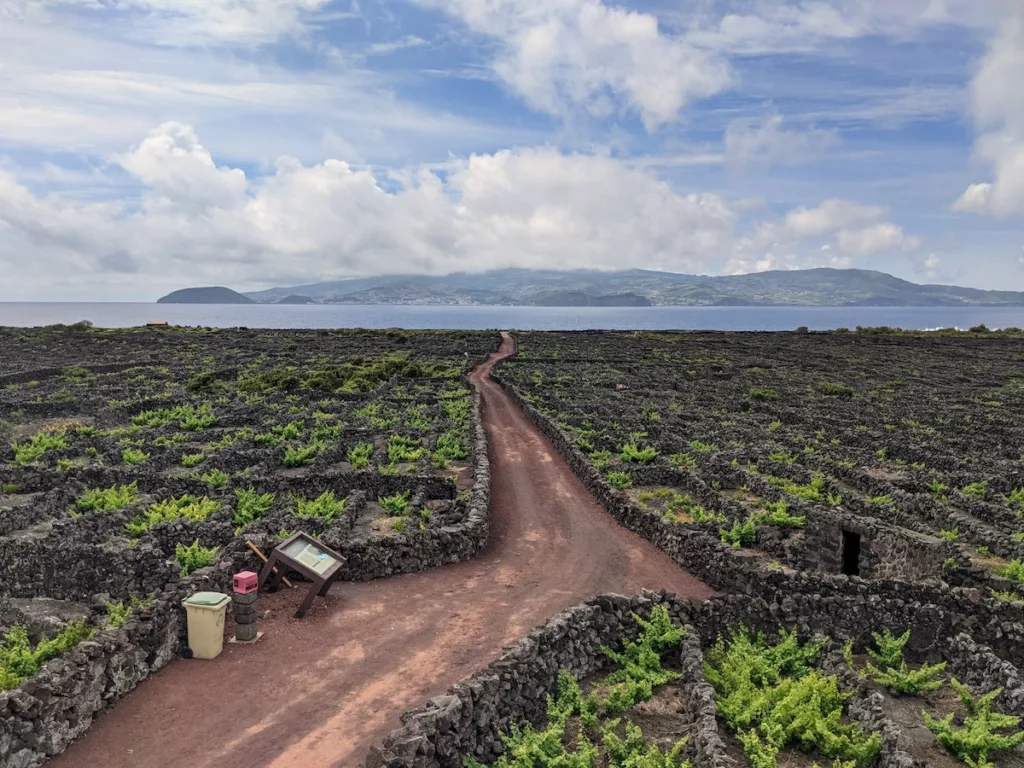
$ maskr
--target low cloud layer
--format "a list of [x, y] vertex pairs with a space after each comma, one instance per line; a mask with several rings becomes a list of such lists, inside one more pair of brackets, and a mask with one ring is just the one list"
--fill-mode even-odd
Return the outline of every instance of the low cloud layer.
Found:
[[[797, 254], [806, 244], [813, 260], [823, 241], [832, 241], [845, 258], [906, 249], [916, 244], [888, 220], [885, 209], [830, 199], [817, 209], [798, 209], [779, 221], [762, 221], [750, 237], [738, 237], [744, 207], [711, 193], [681, 194], [655, 175], [607, 155], [566, 153], [544, 146], [457, 159], [439, 170], [412, 169], [383, 180], [340, 159], [307, 166], [287, 156], [277, 161], [273, 174], [250, 179], [241, 169], [219, 166], [190, 126], [166, 122], [115, 161], [143, 187], [137, 202], [82, 203], [57, 195], [37, 196], [9, 174], [0, 174], [0, 254], [29, 281], [116, 279], [142, 272], [162, 286], [207, 283], [250, 283], [257, 274], [265, 281], [287, 278], [409, 272], [479, 271], [507, 266], [615, 269], [630, 266], [686, 272], [715, 271], [729, 255], [769, 250], [781, 239]], [[19, 254], [27, 250], [45, 255], [26, 264]]]

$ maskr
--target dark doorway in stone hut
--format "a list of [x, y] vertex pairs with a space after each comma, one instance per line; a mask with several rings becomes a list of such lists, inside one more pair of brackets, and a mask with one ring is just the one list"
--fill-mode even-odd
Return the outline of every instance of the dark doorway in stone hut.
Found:
[[843, 548], [842, 557], [842, 574], [850, 576], [860, 576], [860, 570], [861, 538], [860, 534], [843, 530], [842, 535]]

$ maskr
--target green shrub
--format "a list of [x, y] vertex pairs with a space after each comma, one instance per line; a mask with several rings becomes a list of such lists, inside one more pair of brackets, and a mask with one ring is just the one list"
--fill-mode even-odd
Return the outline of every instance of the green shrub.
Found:
[[697, 468], [697, 461], [690, 453], [678, 453], [670, 456], [669, 459], [670, 463], [679, 468]]
[[980, 481], [967, 485], [962, 489], [962, 493], [983, 500], [987, 497], [988, 491], [988, 485], [987, 481]]
[[284, 467], [293, 468], [307, 465], [312, 463], [322, 448], [322, 444], [316, 442], [312, 442], [304, 446], [287, 446], [282, 462]]
[[855, 390], [848, 386], [840, 383], [822, 382], [818, 386], [819, 392], [827, 396], [845, 398], [852, 398], [856, 394]]
[[781, 395], [776, 390], [768, 388], [751, 388], [748, 392], [748, 398], [752, 400], [765, 401], [777, 401], [781, 399]]
[[150, 458], [150, 454], [146, 453], [141, 450], [133, 448], [128, 448], [122, 451], [122, 460], [125, 465], [134, 466], [145, 462]]
[[24, 465], [34, 462], [50, 451], [63, 449], [68, 447], [68, 442], [65, 430], [51, 432], [43, 431], [36, 434], [23, 443], [16, 443], [11, 446], [14, 453], [14, 460], [17, 465]]
[[386, 510], [397, 516], [404, 516], [408, 511], [411, 492], [407, 491], [398, 494], [378, 498], [378, 504]]
[[763, 503], [764, 511], [753, 514], [752, 519], [758, 524], [771, 525], [782, 528], [802, 528], [806, 522], [806, 516], [791, 515], [788, 510], [788, 506], [785, 501]]
[[795, 632], [780, 631], [780, 641], [773, 646], [767, 644], [763, 635], [752, 636], [742, 627], [731, 633], [730, 639], [721, 636], [705, 657], [705, 676], [715, 690], [718, 715], [730, 730], [737, 734], [752, 765], [774, 768], [774, 755], [781, 749], [792, 744], [804, 751], [855, 763], [859, 766], [872, 766], [880, 753], [880, 733], [865, 734], [858, 724], [841, 722], [848, 694], [840, 693], [836, 676], [826, 676], [812, 667], [819, 656], [823, 643], [817, 642], [801, 646]]
[[230, 479], [229, 475], [220, 469], [215, 468], [209, 472], [200, 476], [203, 481], [215, 488], [220, 488], [226, 485]]
[[994, 571], [996, 575], [1010, 580], [1016, 583], [1024, 583], [1024, 563], [1019, 559], [1013, 559], [1003, 566], [998, 568]]
[[469, 455], [469, 451], [462, 438], [457, 430], [449, 430], [442, 434], [438, 439], [434, 455], [448, 461], [456, 461], [466, 459]]
[[393, 521], [393, 528], [396, 532], [400, 533], [404, 532], [406, 525], [406, 519], [403, 517], [399, 517]]
[[619, 471], [609, 471], [607, 474], [607, 480], [613, 487], [619, 490], [624, 490], [632, 487], [632, 478], [628, 473]]
[[947, 541], [953, 543], [959, 540], [959, 534], [958, 527], [950, 530], [944, 529], [940, 529], [940, 536]]
[[722, 542], [730, 545], [734, 548], [739, 548], [747, 546], [753, 546], [757, 540], [757, 526], [752, 516], [742, 524], [735, 520], [731, 529], [720, 529], [720, 535]]
[[75, 503], [75, 511], [80, 514], [95, 512], [99, 513], [123, 509], [131, 504], [137, 496], [137, 483], [133, 482], [129, 484], [104, 489], [89, 489]]
[[137, 610], [149, 606], [153, 601], [152, 597], [146, 598], [142, 598], [133, 595], [127, 606], [123, 601], [115, 603], [111, 602], [103, 602], [109, 617], [109, 627], [116, 628], [120, 626]]
[[610, 451], [604, 450], [598, 450], [590, 453], [589, 457], [594, 467], [600, 469], [610, 464], [612, 460], [612, 455]]
[[657, 458], [658, 452], [654, 447], [646, 446], [642, 448], [638, 446], [636, 442], [631, 442], [624, 445], [620, 448], [620, 456], [622, 460], [628, 463], [649, 464]]
[[1024, 741], [1024, 730], [1011, 733], [1001, 733], [1018, 727], [1021, 718], [1013, 716], [992, 712], [992, 706], [1002, 689], [996, 689], [976, 698], [954, 677], [951, 682], [967, 712], [961, 727], [955, 726], [953, 712], [940, 720], [933, 718], [928, 712], [923, 712], [925, 723], [941, 745], [973, 768], [996, 768], [988, 759], [991, 754], [1013, 750]]
[[160, 427], [176, 423], [180, 429], [188, 431], [197, 431], [216, 425], [219, 421], [209, 404], [205, 403], [197, 408], [190, 404], [181, 405], [167, 408], [144, 411], [134, 417], [133, 422], [136, 426], [153, 427]]
[[186, 454], [182, 456], [181, 463], [184, 467], [189, 468], [194, 467], [201, 463], [206, 459], [205, 454], [201, 453], [197, 453], [195, 454]]
[[698, 440], [693, 440], [689, 442], [691, 449], [699, 453], [710, 453], [719, 450], [719, 446], [715, 444], [705, 443]]
[[152, 505], [144, 512], [134, 518], [125, 525], [125, 531], [130, 537], [137, 538], [145, 534], [152, 526], [162, 523], [183, 519], [191, 522], [201, 522], [220, 509], [220, 503], [207, 497], [197, 497], [190, 494], [185, 494], [179, 497], [163, 500]]
[[252, 488], [235, 490], [236, 504], [233, 521], [237, 527], [243, 527], [262, 518], [271, 508], [275, 499], [275, 493], [260, 494]]
[[33, 649], [25, 627], [15, 626], [0, 640], [0, 691], [13, 689], [26, 679], [35, 675], [46, 662], [66, 653], [81, 642], [90, 638], [97, 631], [83, 620], [69, 625], [51, 639], [43, 639]]
[[388, 443], [388, 457], [389, 463], [393, 463], [415, 462], [422, 458], [425, 449], [423, 448], [420, 440], [406, 437], [399, 435], [390, 435]]
[[366, 442], [359, 443], [348, 450], [347, 455], [347, 459], [354, 469], [359, 470], [369, 466], [372, 459], [373, 451], [373, 443]]
[[342, 516], [345, 510], [345, 499], [338, 499], [332, 491], [326, 491], [314, 500], [307, 500], [299, 498], [295, 499], [295, 516], [302, 518], [317, 518], [329, 525]]
[[218, 547], [209, 548], [200, 546], [198, 538], [192, 544], [187, 547], [180, 543], [176, 545], [175, 556], [181, 568], [181, 577], [186, 578], [197, 570], [210, 566], [213, 562], [219, 550]]
[[4, 494], [11, 495], [16, 494], [20, 490], [20, 486], [15, 483], [3, 483], [0, 487], [0, 491]]

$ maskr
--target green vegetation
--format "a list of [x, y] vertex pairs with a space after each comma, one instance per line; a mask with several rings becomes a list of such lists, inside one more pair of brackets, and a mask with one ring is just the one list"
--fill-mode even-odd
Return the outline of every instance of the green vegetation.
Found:
[[16, 688], [20, 683], [36, 674], [46, 662], [67, 652], [81, 642], [90, 638], [97, 631], [83, 620], [69, 625], [51, 639], [43, 639], [34, 648], [30, 642], [27, 631], [24, 627], [15, 626], [0, 639], [0, 691]]
[[254, 374], [243, 373], [238, 378], [237, 387], [240, 392], [261, 393], [274, 391], [291, 392], [301, 389], [343, 393], [369, 392], [384, 382], [394, 378], [416, 379], [423, 378], [454, 378], [461, 374], [461, 370], [439, 364], [409, 361], [405, 352], [396, 352], [368, 361], [358, 359], [335, 366], [301, 372], [289, 367], [280, 367]]
[[760, 525], [771, 525], [782, 528], [802, 528], [806, 522], [806, 516], [791, 515], [788, 510], [788, 506], [784, 500], [778, 502], [765, 502], [763, 511], [755, 513], [751, 516], [751, 521]]
[[216, 468], [199, 477], [213, 488], [220, 488], [224, 486], [229, 482], [230, 478], [228, 474], [219, 469]]
[[827, 396], [845, 398], [851, 398], [855, 396], [856, 391], [845, 384], [828, 382], [821, 382], [818, 386], [818, 391]]
[[415, 462], [422, 458], [425, 450], [422, 446], [421, 439], [407, 438], [400, 435], [394, 434], [389, 437], [388, 446], [388, 457], [389, 463], [396, 464], [394, 463]]
[[345, 510], [345, 500], [336, 498], [335, 494], [330, 491], [324, 491], [317, 499], [309, 500], [296, 498], [294, 516], [302, 518], [317, 518], [329, 525], [342, 516]]
[[153, 504], [144, 512], [134, 518], [125, 525], [124, 530], [131, 538], [138, 538], [145, 534], [152, 526], [181, 519], [191, 522], [201, 522], [220, 509], [220, 503], [207, 497], [197, 497], [190, 494], [185, 494], [179, 497], [167, 499]]
[[14, 453], [14, 460], [17, 465], [24, 465], [34, 462], [48, 452], [68, 448], [68, 442], [65, 430], [58, 431], [41, 431], [25, 442], [12, 444], [12, 449]]
[[0, 491], [4, 494], [11, 495], [16, 494], [20, 490], [20, 486], [15, 483], [3, 483], [0, 487]]
[[434, 457], [440, 460], [451, 461], [457, 461], [465, 459], [469, 457], [469, 451], [462, 438], [457, 430], [450, 430], [443, 433], [438, 439], [434, 454]]
[[770, 646], [762, 633], [753, 637], [742, 627], [732, 632], [728, 640], [721, 636], [706, 656], [705, 676], [716, 692], [718, 714], [729, 728], [737, 734], [752, 765], [774, 768], [778, 751], [789, 745], [799, 747], [802, 751], [865, 766], [873, 765], [880, 750], [880, 733], [866, 734], [857, 724], [843, 724], [841, 720], [848, 694], [839, 693], [837, 677], [824, 675], [814, 667], [824, 643], [818, 642], [801, 645], [795, 633], [779, 632], [779, 643]]
[[323, 447], [321, 443], [311, 442], [304, 446], [287, 446], [282, 462], [284, 467], [291, 468], [305, 466], [312, 463]]
[[176, 545], [175, 556], [181, 568], [181, 577], [186, 578], [197, 570], [211, 565], [219, 551], [218, 547], [209, 548], [200, 546], [198, 538], [192, 544], [187, 547], [180, 543]]
[[994, 570], [996, 575], [1010, 580], [1019, 584], [1024, 583], [1024, 561], [1017, 559], [1013, 559], [1004, 565]]
[[236, 503], [233, 521], [236, 526], [242, 528], [260, 519], [272, 508], [275, 498], [275, 493], [260, 494], [252, 488], [235, 490]]
[[[626, 642], [621, 653], [604, 647], [602, 652], [621, 666], [597, 685], [596, 690], [584, 697], [578, 682], [567, 670], [560, 671], [557, 682], [557, 697], [547, 699], [547, 726], [538, 731], [529, 725], [521, 728], [514, 724], [503, 738], [506, 750], [495, 764], [496, 768], [591, 768], [604, 764], [612, 768], [689, 768], [681, 756], [687, 740], [680, 740], [664, 752], [656, 746], [647, 747], [641, 727], [613, 716], [651, 698], [654, 687], [675, 679], [678, 675], [661, 667], [661, 656], [679, 645], [684, 631], [673, 624], [665, 606], [655, 606], [649, 622], [633, 615], [641, 629], [637, 641]], [[579, 717], [580, 727], [572, 739], [567, 732], [569, 720]], [[467, 757], [464, 764], [467, 768], [483, 768], [474, 759]]]
[[987, 497], [988, 491], [988, 485], [987, 481], [979, 481], [965, 486], [962, 490], [963, 494], [983, 500]]
[[1024, 741], [1024, 731], [1005, 732], [1018, 727], [1021, 718], [1013, 716], [992, 712], [992, 706], [1002, 689], [996, 689], [976, 698], [954, 677], [951, 681], [967, 713], [960, 728], [954, 725], [954, 714], [950, 713], [939, 721], [924, 711], [925, 724], [936, 736], [940, 744], [972, 768], [995, 768], [995, 764], [989, 761], [989, 755], [1014, 749]]
[[198, 431], [214, 426], [218, 423], [218, 419], [214, 413], [210, 404], [203, 403], [198, 408], [190, 404], [186, 404], [167, 408], [144, 411], [134, 417], [133, 422], [137, 426], [158, 428], [176, 423], [180, 429], [188, 431]]
[[181, 463], [184, 467], [190, 468], [196, 466], [204, 461], [206, 457], [204, 453], [197, 453], [193, 454], [186, 454], [182, 456]]
[[103, 489], [89, 489], [75, 503], [75, 512], [79, 514], [94, 512], [100, 513], [122, 509], [130, 505], [136, 499], [138, 490], [136, 481], [129, 484]]
[[135, 466], [143, 463], [150, 458], [150, 454], [146, 453], [139, 449], [133, 448], [128, 448], [123, 450], [122, 455], [122, 460], [125, 465], [131, 466]]
[[620, 456], [623, 461], [628, 463], [649, 464], [657, 458], [658, 452], [655, 448], [650, 446], [640, 447], [634, 440], [620, 447]]
[[122, 625], [135, 611], [149, 606], [153, 601], [153, 597], [143, 598], [133, 595], [128, 605], [121, 601], [116, 603], [110, 602], [103, 602], [109, 617], [109, 627], [116, 628]]
[[386, 510], [397, 516], [402, 516], [407, 515], [411, 494], [408, 490], [398, 494], [378, 498], [378, 504]]
[[777, 401], [781, 399], [781, 395], [776, 390], [769, 388], [751, 388], [747, 394], [748, 398], [752, 400], [765, 401]]
[[755, 521], [752, 517], [741, 523], [735, 520], [731, 529], [720, 529], [720, 535], [722, 542], [730, 545], [734, 548], [748, 547], [754, 545], [757, 540], [757, 529]]
[[371, 463], [373, 452], [373, 443], [365, 442], [357, 444], [348, 450], [346, 458], [355, 470], [360, 470], [366, 468]]
[[624, 490], [632, 487], [632, 478], [628, 473], [619, 471], [609, 471], [607, 474], [607, 480], [613, 487], [619, 490]]
[[943, 681], [939, 676], [947, 666], [945, 662], [933, 665], [923, 664], [917, 669], [909, 669], [903, 657], [903, 649], [911, 636], [910, 629], [897, 638], [887, 628], [883, 633], [872, 633], [878, 650], [868, 649], [868, 654], [878, 667], [869, 662], [865, 666], [865, 673], [877, 683], [883, 686], [896, 695], [915, 695], [942, 687]]

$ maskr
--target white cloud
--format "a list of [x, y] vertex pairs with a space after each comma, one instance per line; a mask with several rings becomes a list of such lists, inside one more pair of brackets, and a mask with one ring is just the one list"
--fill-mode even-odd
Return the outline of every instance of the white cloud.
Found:
[[993, 170], [993, 181], [971, 185], [953, 205], [954, 210], [986, 214], [1001, 218], [1024, 216], [1024, 88], [1020, 87], [1024, 79], [1024, 7], [1018, 2], [1002, 4], [1007, 8], [1007, 15], [989, 46], [988, 51], [972, 82], [972, 113], [981, 134], [975, 147], [976, 155]]
[[244, 284], [260, 277], [270, 282], [280, 275], [336, 276], [361, 273], [474, 271], [505, 266], [619, 268], [630, 265], [682, 271], [701, 271], [732, 248], [737, 214], [715, 194], [679, 194], [655, 176], [606, 155], [563, 154], [552, 148], [509, 150], [452, 161], [446, 174], [415, 170], [396, 176], [397, 190], [385, 189], [372, 174], [335, 159], [311, 166], [282, 157], [271, 176], [250, 179], [239, 169], [218, 167], [189, 126], [169, 122], [154, 130], [134, 149], [118, 158], [122, 167], [146, 187], [137, 205], [83, 204], [55, 195], [37, 196], [0, 171], [0, 254], [16, 254], [29, 246], [36, 259], [19, 265], [19, 285], [4, 286], [19, 291], [67, 282], [84, 291], [90, 284], [132, 281], [152, 292], [187, 284], [214, 283]]
[[753, 165], [767, 166], [779, 164], [795, 165], [809, 162], [817, 158], [830, 146], [839, 141], [834, 131], [814, 129], [803, 131], [785, 129], [783, 115], [773, 114], [759, 122], [743, 119], [736, 120], [730, 123], [725, 133], [724, 140], [726, 160], [732, 165], [742, 167]]
[[367, 50], [368, 55], [380, 56], [389, 55], [401, 50], [428, 45], [427, 41], [420, 37], [415, 35], [407, 35], [396, 40], [372, 44]]
[[976, 0], [736, 0], [727, 4], [730, 11], [701, 19], [689, 36], [692, 42], [719, 51], [749, 55], [814, 50], [830, 43], [872, 35], [903, 39], [913, 37], [923, 27], [947, 23], [986, 25], [994, 22], [990, 10]]
[[855, 256], [865, 256], [883, 252], [900, 251], [911, 251], [920, 246], [920, 240], [915, 237], [905, 235], [902, 228], [890, 222], [884, 222], [859, 229], [851, 230], [840, 230], [836, 235], [837, 244], [840, 251]]
[[800, 238], [813, 238], [848, 230], [866, 224], [876, 222], [886, 214], [885, 209], [879, 206], [867, 206], [837, 198], [833, 198], [823, 201], [816, 209], [800, 208], [790, 212], [785, 218], [784, 230]]
[[[838, 198], [830, 198], [813, 208], [802, 207], [792, 210], [779, 220], [762, 222], [756, 225], [752, 234], [739, 239], [734, 256], [726, 266], [726, 272], [738, 273], [768, 269], [792, 269], [825, 266], [844, 268], [852, 266], [855, 259], [884, 253], [907, 254], [916, 251], [922, 244], [920, 237], [906, 234], [902, 228], [888, 220], [888, 210], [882, 206], [866, 205]], [[823, 238], [830, 241], [818, 246]]]
[[731, 83], [726, 61], [660, 29], [658, 19], [650, 14], [607, 6], [597, 0], [557, 0], [541, 3], [530, 0], [414, 0], [458, 17], [473, 31], [492, 37], [501, 50], [493, 66], [498, 77], [536, 109], [561, 116], [572, 108], [582, 108], [600, 117], [616, 110], [612, 96], [622, 100], [625, 106], [639, 114], [649, 131], [674, 120], [687, 102], [719, 92]]
[[132, 14], [129, 20], [135, 34], [162, 44], [192, 46], [203, 42], [257, 44], [272, 42], [284, 37], [303, 33], [312, 15], [326, 7], [333, 0], [19, 0], [15, 0], [7, 11], [15, 18], [35, 17], [49, 8], [55, 12], [80, 10], [99, 11], [117, 15]]

